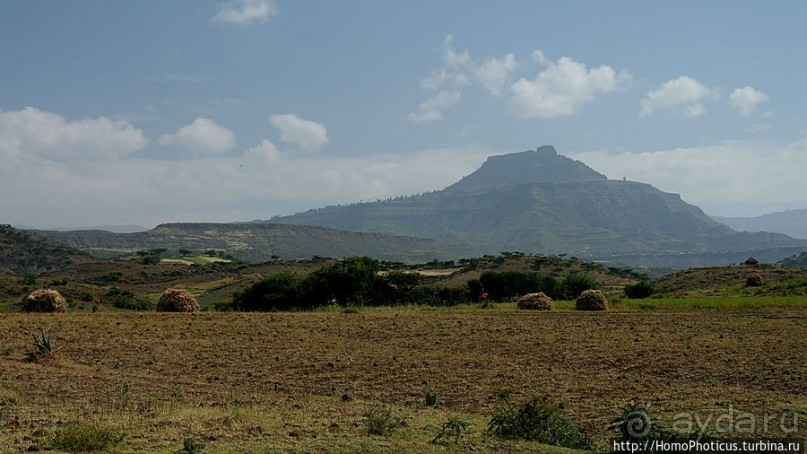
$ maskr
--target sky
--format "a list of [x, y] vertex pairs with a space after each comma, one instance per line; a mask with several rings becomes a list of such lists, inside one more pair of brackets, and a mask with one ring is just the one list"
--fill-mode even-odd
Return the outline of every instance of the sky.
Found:
[[0, 222], [41, 228], [133, 224], [150, 227], [163, 222], [223, 222], [265, 219], [327, 205], [375, 200], [442, 189], [481, 166], [487, 156], [529, 150], [546, 144], [612, 178], [642, 181], [674, 194], [716, 216], [747, 216], [807, 207], [807, 92], [804, 87], [807, 2], [684, 1], [510, 1], [242, 0], [5, 0], [0, 3]]

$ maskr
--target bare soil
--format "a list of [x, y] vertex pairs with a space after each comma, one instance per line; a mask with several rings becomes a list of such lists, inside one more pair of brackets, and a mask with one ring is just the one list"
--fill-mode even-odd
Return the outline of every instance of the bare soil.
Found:
[[[807, 357], [803, 341], [807, 328], [807, 310], [776, 310], [750, 312], [614, 313], [542, 312], [470, 308], [446, 310], [404, 308], [368, 310], [358, 313], [327, 312], [258, 314], [228, 313], [172, 314], [142, 313], [74, 313], [54, 315], [4, 314], [0, 320], [0, 388], [13, 389], [15, 412], [5, 411], [0, 399], [0, 432], [58, 426], [58, 410], [80, 402], [89, 407], [106, 405], [109, 390], [128, 385], [136, 389], [136, 402], [172, 402], [212, 407], [225, 404], [225, 395], [251, 406], [312, 396], [342, 396], [409, 407], [422, 401], [427, 383], [447, 409], [488, 415], [497, 407], [496, 390], [511, 387], [516, 399], [546, 393], [567, 403], [569, 413], [599, 439], [607, 438], [606, 427], [618, 407], [633, 399], [649, 402], [654, 413], [666, 417], [683, 412], [747, 411], [760, 418], [769, 413], [796, 412], [807, 422]], [[30, 363], [24, 357], [33, 349], [30, 335], [41, 327], [58, 334], [61, 351], [52, 359]], [[807, 434], [807, 424], [801, 423], [800, 436]]]

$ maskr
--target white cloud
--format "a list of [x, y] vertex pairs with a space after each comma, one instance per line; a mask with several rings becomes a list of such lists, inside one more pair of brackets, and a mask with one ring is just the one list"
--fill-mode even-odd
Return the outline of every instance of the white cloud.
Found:
[[14, 197], [0, 197], [0, 209], [4, 222], [42, 226], [74, 226], [113, 223], [131, 223], [146, 225], [177, 221], [241, 221], [306, 210], [330, 204], [374, 200], [443, 188], [476, 169], [490, 152], [486, 150], [470, 149], [427, 150], [415, 153], [362, 156], [345, 156], [282, 154], [267, 140], [238, 156], [230, 154], [204, 156], [194, 160], [177, 161], [148, 158], [87, 161], [77, 166], [26, 155], [13, 166], [0, 165], [0, 194], [14, 194]]
[[306, 120], [292, 114], [285, 114], [281, 115], [271, 115], [270, 120], [271, 124], [280, 130], [283, 141], [297, 146], [304, 151], [313, 151], [319, 149], [328, 142], [327, 131], [324, 125], [312, 121]]
[[241, 26], [247, 26], [255, 24], [268, 22], [270, 18], [278, 14], [279, 10], [276, 4], [271, 0], [232, 0], [219, 4], [218, 11], [211, 19], [211, 21], [226, 24]]
[[261, 143], [249, 149], [245, 153], [248, 158], [255, 159], [257, 162], [266, 164], [275, 162], [279, 160], [283, 153], [275, 146], [275, 144], [268, 140], [263, 140]]
[[128, 154], [141, 149], [147, 144], [147, 140], [141, 130], [124, 120], [113, 120], [103, 116], [96, 119], [86, 119], [71, 121], [56, 113], [44, 112], [32, 107], [28, 107], [15, 111], [0, 111], [0, 159], [9, 159], [23, 155], [34, 155], [50, 159], [61, 160], [84, 158], [104, 159]]
[[[606, 65], [590, 69], [586, 68], [585, 64], [577, 62], [568, 57], [562, 57], [554, 63], [543, 60], [547, 68], [539, 73], [533, 80], [521, 79], [511, 86], [512, 94], [511, 105], [515, 114], [523, 117], [554, 118], [574, 115], [580, 111], [584, 105], [591, 102], [599, 95], [616, 91], [631, 80], [631, 75], [625, 70], [618, 72]], [[544, 58], [542, 53], [534, 53], [533, 58], [539, 61]]]
[[683, 199], [702, 208], [709, 214], [732, 216], [751, 216], [788, 208], [807, 207], [807, 200], [803, 175], [803, 169], [807, 167], [807, 140], [792, 142], [744, 141], [728, 141], [709, 146], [673, 149], [639, 153], [598, 151], [574, 153], [571, 157], [582, 161], [611, 178], [620, 179], [624, 176], [630, 180], [648, 183], [664, 191], [681, 194]]
[[195, 154], [211, 154], [224, 152], [232, 148], [235, 143], [235, 138], [233, 133], [228, 129], [218, 125], [213, 121], [207, 118], [198, 118], [191, 123], [182, 127], [175, 134], [164, 134], [159, 139], [159, 143], [163, 145], [174, 146]]
[[477, 79], [489, 92], [495, 96], [502, 96], [506, 87], [518, 65], [513, 54], [509, 53], [503, 59], [490, 58], [474, 69], [474, 73]]
[[729, 102], [736, 112], [742, 116], [747, 117], [753, 113], [758, 104], [769, 101], [769, 97], [749, 86], [745, 87], [736, 89], [729, 95]]
[[688, 117], [696, 117], [705, 113], [706, 109], [703, 100], [718, 97], [717, 91], [709, 88], [698, 81], [687, 76], [682, 77], [665, 82], [656, 89], [648, 92], [646, 96], [641, 102], [642, 109], [640, 113], [640, 117], [646, 117], [658, 112], [668, 112]]
[[471, 64], [471, 56], [467, 49], [460, 52], [455, 51], [453, 47], [453, 37], [449, 35], [444, 38], [442, 45], [442, 65], [421, 81], [421, 85], [423, 88], [436, 90], [446, 86], [456, 88], [468, 85], [470, 82], [467, 72]]
[[443, 90], [430, 99], [420, 104], [417, 112], [412, 113], [407, 117], [410, 122], [418, 124], [426, 122], [444, 120], [443, 111], [448, 108], [458, 103], [462, 97], [461, 92], [457, 91], [448, 92]]

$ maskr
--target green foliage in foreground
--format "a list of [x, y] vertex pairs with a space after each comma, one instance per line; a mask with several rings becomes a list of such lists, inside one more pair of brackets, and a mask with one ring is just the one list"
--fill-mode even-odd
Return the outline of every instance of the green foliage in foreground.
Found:
[[563, 416], [564, 405], [551, 401], [548, 395], [541, 397], [534, 397], [523, 403], [517, 404], [510, 401], [508, 394], [503, 394], [503, 407], [491, 419], [488, 426], [488, 432], [498, 437], [506, 439], [522, 439], [575, 449], [591, 449], [594, 445], [593, 440], [583, 433], [573, 421]]
[[72, 452], [90, 452], [107, 451], [114, 446], [122, 442], [124, 436], [120, 433], [93, 425], [83, 424], [76, 424], [67, 426], [56, 430], [51, 440], [51, 449]]
[[353, 257], [339, 261], [315, 271], [303, 278], [287, 272], [277, 274], [256, 283], [242, 292], [235, 293], [231, 307], [236, 310], [257, 311], [290, 310], [304, 310], [333, 305], [345, 307], [354, 306], [385, 306], [415, 304], [426, 304], [434, 306], [451, 306], [478, 302], [483, 293], [487, 293], [490, 300], [499, 301], [510, 299], [529, 293], [542, 291], [554, 298], [574, 298], [584, 290], [600, 288], [600, 284], [583, 274], [572, 274], [561, 280], [531, 272], [484, 272], [479, 279], [458, 287], [444, 287], [433, 284], [423, 284], [420, 274], [394, 271], [381, 276], [379, 262], [368, 257]]

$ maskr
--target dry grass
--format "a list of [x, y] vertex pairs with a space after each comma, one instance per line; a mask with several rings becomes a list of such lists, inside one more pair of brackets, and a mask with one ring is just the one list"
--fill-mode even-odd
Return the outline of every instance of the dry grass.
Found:
[[[0, 320], [0, 342], [6, 349], [0, 360], [0, 453], [45, 446], [55, 428], [77, 422], [97, 422], [126, 436], [117, 450], [133, 452], [177, 452], [185, 438], [201, 439], [212, 452], [262, 451], [272, 447], [283, 450], [387, 451], [392, 450], [437, 451], [451, 449], [428, 444], [449, 416], [458, 416], [472, 424], [459, 450], [538, 450], [535, 444], [503, 442], [481, 435], [487, 418], [496, 407], [495, 392], [505, 385], [515, 390], [514, 398], [546, 393], [567, 402], [570, 415], [602, 442], [608, 436], [604, 428], [618, 406], [633, 398], [652, 403], [659, 415], [730, 408], [759, 415], [769, 412], [798, 411], [807, 419], [807, 362], [803, 345], [807, 311], [775, 309], [750, 312], [737, 311], [580, 313], [576, 312], [521, 312], [509, 307], [486, 309], [463, 308], [455, 310], [369, 309], [356, 314], [333, 312], [257, 314], [219, 313], [177, 314], [154, 313], [116, 314], [69, 313], [56, 317], [44, 314], [5, 314]], [[363, 435], [362, 414], [377, 402], [390, 406], [408, 425], [388, 438]], [[25, 362], [32, 333], [41, 328], [59, 331], [62, 350], [58, 360], [35, 363]], [[427, 382], [442, 404], [438, 410], [420, 405]], [[342, 403], [341, 395], [348, 393], [353, 399]]]

